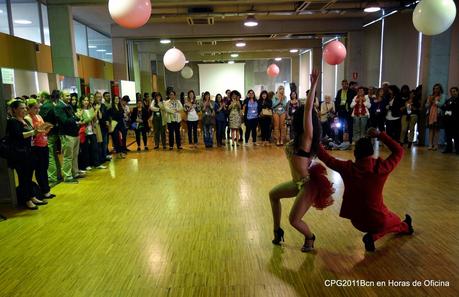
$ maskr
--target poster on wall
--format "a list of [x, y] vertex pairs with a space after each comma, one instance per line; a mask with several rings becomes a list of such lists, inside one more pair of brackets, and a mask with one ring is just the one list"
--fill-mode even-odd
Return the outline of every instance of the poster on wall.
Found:
[[3, 84], [9, 84], [14, 85], [14, 69], [6, 68], [1, 68], [1, 71]]
[[135, 82], [131, 81], [125, 81], [121, 80], [120, 83], [120, 89], [121, 97], [128, 96], [129, 96], [130, 99], [129, 104], [135, 104], [136, 96], [136, 87]]

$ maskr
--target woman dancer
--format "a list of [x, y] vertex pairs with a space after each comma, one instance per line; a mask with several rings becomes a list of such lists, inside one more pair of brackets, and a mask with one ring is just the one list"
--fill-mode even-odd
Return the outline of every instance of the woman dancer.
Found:
[[290, 212], [289, 219], [291, 225], [305, 236], [305, 241], [301, 252], [309, 252], [313, 250], [314, 246], [315, 236], [302, 218], [311, 206], [322, 209], [332, 204], [333, 202], [331, 195], [333, 191], [332, 185], [324, 175], [326, 172], [323, 166], [316, 164], [311, 166], [312, 157], [317, 152], [320, 145], [321, 131], [321, 126], [316, 112], [313, 108], [314, 95], [320, 72], [315, 68], [311, 75], [311, 83], [312, 89], [307, 98], [305, 106], [301, 106], [296, 113], [292, 125], [294, 126], [296, 134], [293, 141], [289, 142], [286, 146], [286, 154], [291, 170], [292, 180], [278, 185], [270, 191], [270, 199], [272, 210], [274, 226], [274, 235], [273, 244], [280, 244], [284, 239], [284, 232], [280, 226], [281, 212], [280, 198], [296, 197], [294, 204]]

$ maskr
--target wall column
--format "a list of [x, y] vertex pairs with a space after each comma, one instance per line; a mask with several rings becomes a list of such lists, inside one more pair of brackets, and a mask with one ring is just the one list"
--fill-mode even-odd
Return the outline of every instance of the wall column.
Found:
[[128, 71], [127, 60], [126, 39], [124, 38], [112, 38], [112, 51], [114, 75], [114, 80], [128, 80]]
[[70, 6], [64, 5], [47, 5], [48, 13], [50, 36], [52, 55], [53, 69], [55, 73], [66, 76], [77, 77], [77, 65], [74, 41], [73, 22], [71, 10]]

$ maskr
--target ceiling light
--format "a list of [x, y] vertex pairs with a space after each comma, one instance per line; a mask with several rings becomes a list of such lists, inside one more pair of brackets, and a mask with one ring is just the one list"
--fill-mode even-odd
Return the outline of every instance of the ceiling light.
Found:
[[189, 60], [186, 60], [185, 63], [188, 64], [189, 62]]
[[231, 54], [231, 57], [235, 58], [240, 56], [238, 55], [240, 54], [233, 53], [235, 54]]
[[0, 9], [0, 13], [3, 13], [3, 10]]
[[234, 64], [236, 62], [232, 61], [228, 61], [228, 64]]
[[377, 6], [371, 5], [373, 6], [369, 6], [364, 9], [364, 12], [369, 13], [377, 12], [381, 10], [382, 9], [378, 6]]
[[300, 50], [296, 49], [292, 49], [291, 48], [290, 53], [296, 53]]
[[97, 46], [93, 45], [89, 45], [88, 48], [93, 49], [97, 48]]
[[279, 57], [278, 57], [274, 59], [276, 60], [274, 61], [281, 61], [283, 59]]
[[162, 44], [170, 44], [171, 42], [171, 40], [167, 39], [161, 39], [160, 42]]
[[27, 25], [32, 24], [32, 21], [23, 19], [18, 19], [20, 20], [14, 20], [14, 23], [23, 25]]
[[106, 52], [106, 50], [104, 49], [99, 49], [95, 51], [99, 52]]
[[244, 23], [245, 26], [248, 27], [253, 27], [258, 26], [258, 22], [255, 17], [256, 16], [250, 15], [246, 18], [246, 19]]
[[242, 42], [238, 42], [237, 44], [236, 42], [236, 47], [245, 47], [246, 45], [246, 43]]
[[110, 52], [108, 53], [104, 53], [107, 55], [112, 55], [112, 53]]

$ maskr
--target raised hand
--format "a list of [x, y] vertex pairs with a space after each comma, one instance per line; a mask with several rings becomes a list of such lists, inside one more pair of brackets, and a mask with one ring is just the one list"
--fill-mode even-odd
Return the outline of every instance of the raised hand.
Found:
[[316, 85], [319, 79], [320, 73], [319, 69], [313, 69], [311, 74], [310, 76], [311, 86], [315, 85], [315, 83]]

